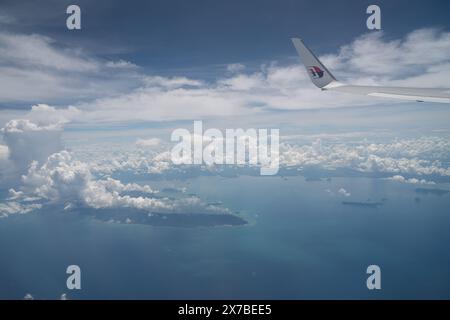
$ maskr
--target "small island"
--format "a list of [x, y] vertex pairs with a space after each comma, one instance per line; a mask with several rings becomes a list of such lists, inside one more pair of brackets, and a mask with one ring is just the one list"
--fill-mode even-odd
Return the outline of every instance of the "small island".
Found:
[[380, 202], [360, 202], [346, 201], [342, 201], [342, 204], [345, 205], [360, 207], [373, 208], [377, 208], [383, 204]]

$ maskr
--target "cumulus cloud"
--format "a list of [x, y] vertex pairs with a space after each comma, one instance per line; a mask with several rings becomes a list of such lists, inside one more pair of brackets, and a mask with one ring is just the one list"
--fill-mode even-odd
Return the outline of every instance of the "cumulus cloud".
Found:
[[338, 191], [338, 193], [342, 195], [343, 196], [347, 197], [351, 196], [351, 193], [349, 192], [344, 188], [340, 188]]
[[99, 93], [112, 95], [143, 84], [143, 80], [137, 77], [136, 69], [132, 63], [123, 60], [115, 61], [104, 61], [77, 48], [63, 46], [51, 38], [37, 34], [19, 34], [4, 32], [0, 32], [0, 100], [5, 103], [10, 102], [73, 102], [77, 100], [92, 99], [98, 97]]
[[146, 76], [144, 79], [146, 86], [151, 88], [154, 87], [159, 87], [169, 89], [175, 89], [185, 87], [198, 87], [204, 85], [202, 81], [186, 78], [188, 77], [171, 77], [171, 78], [159, 76]]
[[[35, 122], [28, 119], [17, 119], [9, 121], [1, 131], [6, 145], [2, 145], [0, 149], [0, 160], [7, 159], [19, 169], [21, 174], [20, 182], [16, 182], [18, 187], [9, 189], [9, 197], [0, 204], [0, 218], [15, 213], [27, 213], [50, 203], [63, 205], [65, 211], [78, 206], [86, 206], [96, 209], [125, 207], [167, 213], [175, 212], [179, 213], [190, 212], [228, 212], [226, 208], [208, 205], [195, 196], [190, 196], [176, 199], [154, 196], [159, 192], [149, 186], [132, 183], [123, 183], [119, 180], [112, 178], [106, 174], [101, 178], [95, 174], [101, 172], [95, 164], [74, 159], [70, 152], [62, 149], [61, 136], [63, 125], [68, 121], [65, 116], [78, 110], [66, 110], [66, 113], [59, 113], [57, 109], [44, 105], [34, 106], [28, 116], [34, 116]], [[158, 139], [139, 140], [137, 145], [144, 146], [155, 145], [159, 143]], [[158, 154], [154, 157], [160, 161], [170, 161], [165, 155]]]
[[18, 34], [0, 33], [0, 53], [2, 65], [8, 63], [14, 65], [29, 67], [41, 67], [72, 72], [70, 71], [96, 71], [98, 67], [97, 63], [82, 55], [72, 51], [58, 50], [54, 45], [54, 41], [50, 38], [36, 34], [28, 35]]
[[20, 119], [13, 119], [6, 123], [4, 127], [0, 129], [5, 145], [0, 145], [0, 168], [2, 168], [2, 162], [7, 159], [11, 161], [10, 165], [14, 166], [15, 170], [20, 174], [25, 173], [32, 161], [36, 161], [41, 164], [46, 161], [48, 156], [63, 149], [61, 138], [63, 127], [81, 112], [76, 108], [71, 107], [60, 109], [44, 104], [39, 104], [31, 107], [31, 110]]
[[[279, 153], [280, 161], [280, 170], [289, 170], [290, 174], [307, 174], [308, 170], [312, 168], [324, 171], [332, 171], [345, 174], [350, 171], [354, 174], [384, 178], [391, 176], [400, 175], [413, 182], [415, 178], [421, 182], [425, 181], [450, 180], [450, 141], [447, 137], [431, 136], [426, 136], [418, 138], [391, 138], [381, 142], [370, 142], [366, 136], [338, 134], [337, 136], [325, 135], [318, 138], [314, 135], [312, 141], [307, 141], [302, 138], [300, 143], [290, 139], [286, 141], [282, 135]], [[138, 174], [146, 174], [170, 177], [181, 177], [202, 174], [210, 175], [212, 174], [221, 175], [228, 166], [212, 165], [175, 165], [171, 159], [171, 152], [166, 149], [158, 150], [151, 148], [141, 148], [135, 145], [123, 146], [112, 149], [105, 146], [96, 145], [96, 147], [82, 146], [77, 147], [73, 150], [75, 158], [82, 158], [90, 162], [92, 171], [100, 175], [110, 175], [114, 173], [123, 171]], [[249, 164], [245, 166], [231, 166], [236, 174], [248, 174], [252, 172], [246, 169], [253, 167]], [[169, 143], [166, 148], [172, 148]]]
[[[37, 124], [24, 119], [12, 121], [3, 129], [3, 133], [19, 135], [13, 139], [6, 137], [7, 145], [0, 149], [12, 161], [26, 162], [30, 161], [18, 187], [10, 190], [9, 197], [0, 207], [0, 214], [4, 216], [18, 212], [26, 213], [39, 208], [48, 203], [60, 203], [68, 210], [80, 205], [98, 209], [124, 207], [163, 212], [220, 212], [220, 208], [208, 206], [196, 196], [173, 199], [165, 198], [150, 186], [133, 183], [124, 183], [111, 177], [115, 173], [162, 175], [166, 177], [183, 177], [198, 174], [222, 174], [225, 166], [213, 166], [175, 165], [171, 160], [170, 151], [155, 150], [152, 146], [157, 145], [161, 142], [155, 138], [137, 140], [135, 144], [120, 145], [112, 148], [109, 144], [102, 146], [86, 144], [79, 145], [70, 152], [63, 150], [44, 150], [32, 151], [28, 158], [9, 155], [21, 155], [24, 150], [48, 140], [46, 135], [40, 132], [60, 133], [62, 124], [57, 119], [55, 124]], [[280, 168], [285, 169], [295, 168], [294, 172], [299, 174], [312, 167], [327, 170], [351, 169], [355, 172], [383, 177], [391, 175], [391, 180], [408, 183], [423, 184], [432, 183], [430, 177], [450, 177], [450, 142], [449, 138], [432, 136], [418, 138], [400, 139], [375, 143], [359, 136], [343, 135], [336, 137], [325, 136], [315, 137], [311, 143], [282, 142], [280, 146]], [[240, 166], [233, 169], [235, 173], [246, 174], [245, 167]], [[350, 192], [342, 188], [337, 193], [345, 196], [350, 196]], [[41, 107], [45, 111], [53, 112], [53, 108]], [[19, 144], [23, 144], [23, 149], [16, 149]], [[350, 144], [344, 139], [352, 139]], [[40, 157], [45, 159], [36, 161]]]
[[355, 71], [361, 78], [365, 75], [374, 75], [376, 80], [391, 81], [398, 84], [411, 85], [418, 84], [422, 86], [445, 86], [445, 83], [439, 82], [417, 82], [416, 76], [423, 73], [429, 75], [431, 80], [433, 77], [440, 78], [438, 71], [435, 67], [450, 63], [448, 53], [450, 49], [450, 33], [441, 31], [436, 29], [420, 29], [407, 34], [403, 39], [395, 39], [389, 40], [385, 39], [383, 32], [369, 33], [358, 38], [350, 44], [343, 46], [336, 57], [331, 57], [334, 66], [339, 70], [351, 70], [353, 75]]
[[46, 125], [61, 126], [69, 122], [74, 119], [80, 114], [80, 110], [72, 106], [65, 108], [57, 108], [44, 104], [38, 104], [32, 106], [30, 111], [24, 117], [40, 125]]
[[403, 183], [416, 184], [431, 184], [429, 185], [435, 184], [435, 182], [426, 180], [424, 179], [410, 178], [408, 179], [400, 175], [396, 175], [386, 179], [390, 180]]
[[[151, 77], [146, 86], [122, 96], [111, 98], [103, 98], [81, 106], [82, 109], [94, 109], [98, 111], [86, 114], [86, 118], [117, 120], [124, 118], [129, 120], [146, 119], [159, 121], [181, 119], [189, 119], [230, 116], [237, 115], [242, 116], [259, 115], [278, 110], [291, 110], [369, 105], [388, 103], [398, 103], [388, 99], [380, 99], [334, 92], [319, 92], [311, 83], [300, 61], [294, 64], [282, 65], [275, 62], [263, 65], [257, 71], [247, 72], [240, 64], [232, 64], [227, 69], [228, 75], [224, 75], [209, 83], [192, 83], [193, 79], [181, 78], [177, 80], [161, 77]], [[364, 84], [419, 86], [440, 86], [445, 85], [450, 66], [450, 59], [446, 53], [450, 50], [450, 33], [431, 29], [421, 29], [410, 33], [403, 38], [394, 40], [386, 39], [382, 33], [372, 33], [359, 37], [349, 44], [345, 45], [335, 54], [328, 54], [322, 58], [338, 76], [344, 80], [351, 78], [355, 83]], [[127, 105], [127, 115], [123, 110], [123, 105]]]
[[[33, 161], [26, 175], [22, 176], [22, 183], [19, 190], [10, 189], [10, 200], [0, 205], [0, 214], [4, 216], [15, 213], [26, 213], [38, 208], [47, 203], [58, 203], [65, 204], [65, 208], [72, 208], [72, 206], [87, 206], [95, 209], [124, 207], [133, 208], [156, 212], [173, 213], [198, 212], [202, 213], [229, 212], [225, 207], [209, 206], [196, 196], [174, 199], [163, 197], [153, 197], [158, 191], [147, 185], [141, 185], [134, 183], [125, 184], [118, 180], [108, 177], [104, 179], [98, 179], [92, 174], [88, 164], [74, 159], [68, 151], [63, 151], [50, 155], [45, 163], [41, 165], [37, 162]], [[143, 195], [133, 196], [129, 192], [137, 192]]]
[[26, 119], [10, 120], [4, 128], [0, 129], [3, 135], [3, 139], [8, 149], [8, 156], [19, 171], [22, 172], [26, 170], [32, 161], [36, 161], [41, 163], [46, 160], [49, 155], [62, 149], [61, 138], [62, 129], [60, 124], [39, 125]]
[[450, 158], [450, 142], [447, 138], [437, 137], [424, 137], [416, 139], [398, 139], [394, 141], [383, 143], [369, 143], [363, 141], [359, 143], [321, 143], [319, 149], [316, 144], [295, 145], [282, 143], [280, 153], [280, 165], [285, 166], [292, 166], [307, 167], [314, 166], [330, 170], [342, 168], [349, 168], [364, 173], [393, 173], [423, 176], [429, 175], [450, 176], [450, 167], [443, 162]]
[[8, 202], [0, 203], [0, 218], [3, 218], [15, 213], [25, 214], [41, 208], [42, 206], [41, 204], [37, 203], [33, 203], [29, 204], [25, 202], [26, 203], [22, 203], [15, 201], [6, 201]]
[[112, 206], [115, 197], [117, 198], [122, 191], [140, 191], [148, 193], [153, 193], [152, 189], [147, 186], [141, 186], [134, 184], [122, 184], [120, 181], [109, 178], [105, 180], [95, 180], [90, 171], [89, 166], [85, 163], [78, 161], [73, 161], [71, 154], [65, 150], [60, 152], [52, 154], [43, 165], [33, 162], [29, 169], [27, 174], [22, 177], [23, 184], [20, 195], [34, 196], [51, 201], [69, 202], [70, 201], [79, 202], [94, 207], [98, 207]]
[[0, 130], [0, 134], [4, 144], [0, 144], [0, 175], [2, 182], [15, 183], [21, 175], [26, 173], [33, 160], [39, 164], [43, 164], [50, 155], [63, 149], [63, 144], [61, 139], [64, 125], [79, 112], [76, 108], [70, 107], [62, 110], [43, 104], [32, 106], [31, 110], [20, 119], [14, 119], [9, 121]]

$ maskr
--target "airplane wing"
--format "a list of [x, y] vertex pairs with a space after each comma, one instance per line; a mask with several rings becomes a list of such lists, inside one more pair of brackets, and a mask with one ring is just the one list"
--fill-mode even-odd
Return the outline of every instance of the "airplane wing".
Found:
[[350, 85], [339, 82], [306, 45], [298, 38], [292, 38], [292, 41], [302, 61], [311, 80], [315, 85], [323, 90], [328, 90], [379, 97], [393, 98], [423, 102], [427, 102], [450, 103], [450, 89], [419, 88], [397, 87], [375, 86], [370, 86]]

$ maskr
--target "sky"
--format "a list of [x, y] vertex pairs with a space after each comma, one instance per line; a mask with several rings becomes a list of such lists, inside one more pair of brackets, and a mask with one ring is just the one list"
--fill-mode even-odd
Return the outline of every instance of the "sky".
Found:
[[[228, 64], [235, 62], [248, 62], [259, 63], [293, 56], [291, 44], [285, 40], [293, 36], [301, 36], [320, 53], [329, 53], [367, 31], [365, 24], [365, 10], [371, 1], [348, 1], [344, 4], [333, 1], [257, 1], [223, 1], [131, 1], [125, 5], [120, 1], [77, 1], [83, 12], [83, 32], [71, 32], [63, 28], [66, 17], [65, 9], [72, 1], [51, 1], [42, 1], [38, 7], [33, 2], [2, 1], [2, 14], [6, 23], [1, 29], [19, 32], [44, 34], [65, 45], [85, 48], [94, 53], [106, 57], [122, 57], [148, 69], [161, 71], [168, 69], [172, 72], [177, 70]], [[425, 4], [421, 1], [381, 1], [383, 17], [382, 27], [391, 39], [403, 36], [413, 30], [425, 27], [448, 28], [447, 1], [430, 1]]]

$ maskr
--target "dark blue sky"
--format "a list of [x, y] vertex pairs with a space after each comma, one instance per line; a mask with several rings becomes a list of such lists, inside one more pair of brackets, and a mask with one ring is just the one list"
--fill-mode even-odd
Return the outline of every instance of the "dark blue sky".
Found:
[[[340, 45], [348, 43], [357, 36], [368, 31], [364, 25], [367, 17], [365, 10], [369, 4], [378, 4], [382, 10], [382, 27], [387, 37], [399, 37], [417, 28], [426, 27], [450, 28], [450, 3], [446, 1], [408, 1], [404, 0], [390, 1], [295, 1], [291, 0], [277, 1], [260, 0], [256, 1], [187, 1], [183, 0], [143, 1], [87, 0], [67, 1], [57, 0], [20, 2], [9, 0], [1, 2], [0, 9], [2, 14], [14, 16], [17, 22], [6, 27], [15, 32], [38, 33], [50, 36], [67, 45], [79, 46], [106, 58], [120, 58], [129, 60], [151, 71], [174, 73], [181, 70], [188, 74], [209, 66], [213, 69], [217, 66], [235, 62], [243, 62], [250, 66], [273, 60], [283, 60], [295, 56], [289, 37], [301, 36], [320, 53], [335, 52]], [[82, 12], [82, 31], [69, 31], [65, 28], [66, 6], [74, 3], [80, 5]]]

